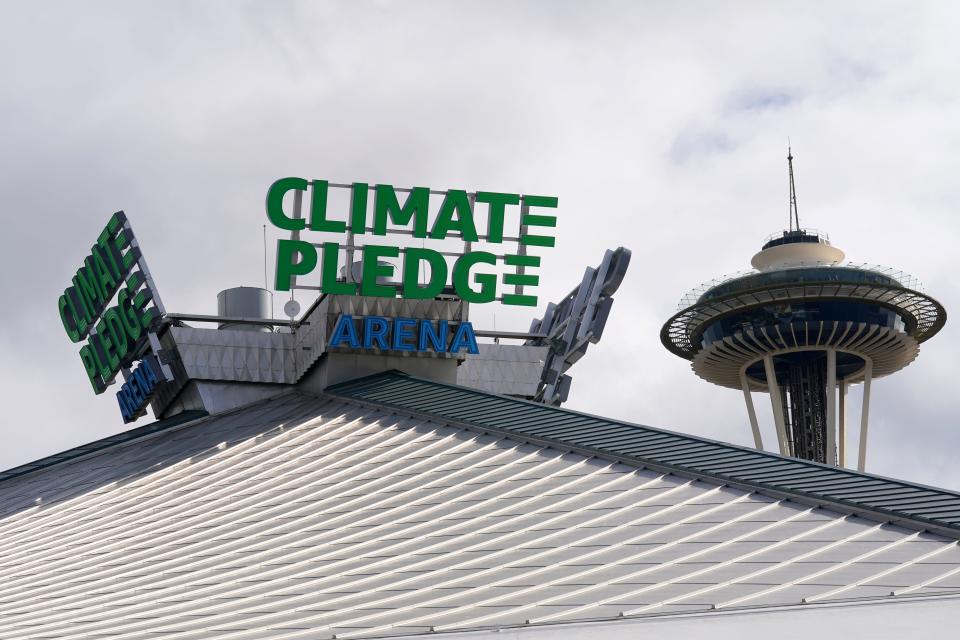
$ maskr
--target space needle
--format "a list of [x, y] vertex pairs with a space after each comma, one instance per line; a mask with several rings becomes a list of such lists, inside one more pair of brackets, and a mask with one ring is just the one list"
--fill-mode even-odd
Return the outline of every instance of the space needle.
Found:
[[826, 234], [799, 226], [792, 154], [788, 149], [789, 191], [789, 228], [768, 238], [751, 262], [753, 269], [711, 281], [688, 293], [661, 331], [661, 341], [669, 351], [692, 362], [694, 373], [711, 383], [743, 391], [756, 449], [764, 449], [751, 392], [769, 393], [780, 454], [832, 465], [847, 466], [846, 397], [850, 385], [864, 384], [856, 469], [865, 469], [871, 386], [873, 379], [899, 371], [918, 357], [919, 345], [934, 336], [943, 326], [947, 316], [942, 304], [923, 292], [919, 283], [907, 273], [883, 267], [845, 262], [845, 254], [830, 243]]

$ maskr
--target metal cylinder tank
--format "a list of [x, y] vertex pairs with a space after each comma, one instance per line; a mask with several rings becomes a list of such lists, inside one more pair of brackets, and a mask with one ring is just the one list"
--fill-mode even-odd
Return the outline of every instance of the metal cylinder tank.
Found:
[[[255, 287], [246, 287], [242, 286], [223, 290], [218, 295], [218, 315], [227, 318], [240, 318], [248, 320], [262, 319], [266, 320], [272, 318], [272, 293], [266, 289]], [[228, 323], [220, 323], [218, 329], [225, 330], [232, 330], [266, 332], [272, 331], [272, 326], [268, 324], [246, 323]]]

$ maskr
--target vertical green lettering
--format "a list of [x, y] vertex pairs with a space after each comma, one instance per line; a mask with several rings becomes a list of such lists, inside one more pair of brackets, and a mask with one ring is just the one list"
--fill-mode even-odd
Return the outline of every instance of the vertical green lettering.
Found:
[[395, 258], [399, 256], [399, 247], [379, 245], [364, 245], [363, 250], [361, 288], [361, 295], [365, 296], [388, 297], [396, 297], [396, 288], [392, 285], [381, 285], [375, 281], [380, 277], [391, 277], [394, 273], [394, 266], [391, 264], [379, 265], [379, 257], [391, 257]]
[[104, 304], [107, 304], [114, 294], [118, 285], [118, 281], [114, 276], [112, 271], [108, 265], [101, 252], [98, 245], [94, 245], [91, 250], [92, 263], [96, 274], [100, 282], [105, 295]]
[[96, 394], [100, 394], [104, 391], [106, 386], [99, 380], [98, 367], [93, 351], [93, 347], [88, 343], [81, 348], [79, 354], [91, 385]]
[[[344, 295], [356, 295], [357, 286], [356, 283], [346, 281], [342, 282], [338, 281], [339, 259], [339, 244], [335, 242], [326, 242], [323, 247], [322, 283], [321, 288], [324, 293]], [[352, 265], [347, 265], [347, 269], [352, 268]]]
[[84, 306], [87, 311], [89, 317], [92, 319], [99, 315], [99, 295], [93, 275], [88, 270], [85, 266], [78, 270], [73, 280], [76, 290], [80, 293]]
[[77, 320], [69, 304], [66, 292], [60, 296], [58, 303], [59, 310], [62, 322], [68, 336], [72, 342], [77, 343], [81, 338], [78, 328]]
[[[557, 208], [558, 202], [557, 197], [529, 195], [523, 197], [525, 208], [521, 216], [521, 224], [524, 228], [532, 226], [548, 227], [552, 228], [556, 226], [557, 220], [556, 216], [553, 216], [529, 213], [529, 207]], [[551, 236], [523, 233], [520, 238], [520, 244], [528, 246], [555, 247], [555, 237]]]
[[311, 230], [320, 232], [343, 233], [346, 229], [346, 224], [342, 221], [335, 221], [327, 220], [328, 182], [324, 180], [315, 180], [311, 182], [311, 203], [310, 226]]
[[458, 231], [462, 239], [467, 242], [474, 242], [478, 240], [476, 228], [467, 193], [463, 190], [448, 190], [442, 203], [436, 220], [430, 234], [431, 239], [444, 239], [451, 230]]
[[489, 205], [488, 214], [488, 220], [487, 241], [493, 243], [499, 243], [503, 241], [503, 234], [505, 214], [505, 206], [519, 204], [520, 200], [519, 194], [488, 192], [477, 192], [476, 199], [476, 203], [486, 203]]
[[103, 336], [98, 332], [91, 334], [88, 340], [88, 345], [90, 345], [93, 358], [97, 368], [97, 375], [101, 382], [106, 386], [109, 381], [109, 368], [103, 343]]
[[[404, 254], [403, 283], [402, 294], [404, 298], [415, 299], [428, 299], [433, 298], [442, 293], [447, 280], [448, 270], [444, 256], [435, 250], [422, 248], [407, 248]], [[421, 287], [419, 281], [419, 266], [421, 261], [430, 264], [430, 280]]]
[[350, 229], [353, 234], [364, 234], [366, 231], [366, 214], [368, 198], [369, 185], [366, 183], [353, 183], [351, 190], [351, 222]]
[[301, 240], [279, 239], [277, 247], [275, 286], [276, 291], [290, 291], [290, 281], [292, 277], [309, 274], [316, 266], [318, 258], [316, 248], [310, 243]]
[[136, 311], [132, 307], [130, 299], [130, 291], [126, 288], [122, 288], [118, 295], [118, 300], [119, 316], [129, 340], [132, 344], [136, 344], [142, 334], [143, 330], [139, 321], [139, 317]]
[[[140, 253], [139, 248], [131, 246], [133, 241], [132, 233], [127, 230], [123, 230], [114, 238], [113, 242], [114, 250], [119, 257], [121, 270], [125, 272], [130, 269], [136, 264], [140, 257]], [[124, 254], [124, 249], [129, 249], [127, 250]]]
[[149, 288], [143, 288], [134, 294], [131, 300], [131, 308], [135, 310], [137, 319], [142, 331], [147, 331], [154, 320], [159, 317], [159, 313], [156, 307], [146, 307], [153, 300], [153, 295]]
[[101, 319], [97, 326], [97, 332], [95, 336], [99, 338], [101, 361], [101, 376], [104, 382], [108, 383], [115, 377], [116, 373], [119, 369], [119, 356], [118, 349], [119, 345], [113, 341], [113, 336], [105, 320]]
[[269, 188], [266, 199], [266, 214], [272, 224], [279, 228], [291, 231], [304, 230], [306, 225], [304, 218], [290, 218], [283, 211], [282, 205], [285, 194], [290, 190], [307, 191], [308, 183], [304, 178], [288, 177], [275, 181]]
[[81, 296], [75, 287], [68, 287], [65, 292], [67, 307], [77, 322], [77, 329], [80, 334], [81, 339], [87, 335], [88, 329], [93, 319], [88, 313]]
[[409, 194], [403, 206], [400, 205], [393, 185], [378, 184], [375, 188], [374, 221], [374, 235], [386, 235], [388, 217], [394, 225], [403, 226], [409, 224], [412, 217], [414, 222], [413, 236], [419, 238], [427, 238], [427, 226], [429, 195], [429, 189], [424, 187], [414, 187]]
[[107, 265], [114, 280], [118, 282], [123, 279], [123, 275], [120, 264], [122, 259], [117, 252], [115, 252], [113, 244], [111, 241], [112, 237], [105, 228], [98, 238], [97, 242], [92, 251], [99, 251], [102, 259]]
[[114, 348], [118, 363], [126, 357], [130, 349], [131, 344], [121, 318], [117, 307], [112, 307], [105, 312], [103, 316], [103, 321], [110, 336], [110, 341]]
[[493, 301], [496, 297], [496, 291], [497, 275], [492, 273], [482, 274], [475, 274], [474, 278], [480, 289], [476, 291], [470, 288], [470, 282], [471, 268], [477, 264], [483, 264], [496, 265], [496, 256], [488, 252], [478, 251], [463, 255], [456, 261], [453, 271], [453, 283], [458, 296], [467, 302], [483, 303]]

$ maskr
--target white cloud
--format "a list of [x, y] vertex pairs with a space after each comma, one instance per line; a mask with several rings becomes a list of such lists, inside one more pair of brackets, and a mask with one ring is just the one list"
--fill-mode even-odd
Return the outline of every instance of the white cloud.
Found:
[[[571, 407], [721, 439], [750, 442], [740, 394], [708, 386], [659, 345], [659, 330], [682, 293], [697, 283], [746, 266], [763, 238], [786, 223], [785, 139], [793, 139], [802, 221], [827, 231], [852, 259], [892, 264], [915, 272], [950, 310], [960, 298], [955, 284], [958, 190], [954, 172], [960, 131], [955, 73], [957, 9], [951, 4], [621, 3], [123, 3], [8, 6], [0, 30], [0, 132], [4, 236], [0, 293], [9, 305], [0, 323], [5, 442], [0, 467], [122, 430], [111, 399], [90, 394], [76, 351], [62, 333], [54, 303], [107, 215], [123, 207], [134, 224], [170, 310], [212, 313], [219, 288], [262, 281], [262, 202], [267, 185], [283, 175], [548, 193], [561, 197], [558, 249], [546, 256], [542, 299], [562, 297], [608, 246], [625, 245], [635, 253], [603, 342], [575, 367]], [[951, 321], [907, 370], [876, 385], [872, 471], [955, 488], [952, 377], [960, 332]], [[474, 308], [478, 324], [525, 329], [530, 317], [513, 309]]]

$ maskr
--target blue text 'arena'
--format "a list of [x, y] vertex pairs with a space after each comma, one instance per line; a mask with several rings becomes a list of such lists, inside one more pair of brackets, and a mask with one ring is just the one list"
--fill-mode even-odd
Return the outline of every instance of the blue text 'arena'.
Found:
[[402, 317], [390, 318], [379, 316], [366, 316], [359, 318], [344, 314], [339, 317], [328, 344], [328, 348], [347, 347], [354, 349], [373, 349], [417, 352], [458, 353], [464, 350], [470, 354], [478, 354], [479, 350], [474, 330], [471, 323], [467, 321], [452, 324], [456, 328], [451, 332], [451, 323], [446, 320], [434, 321]]

